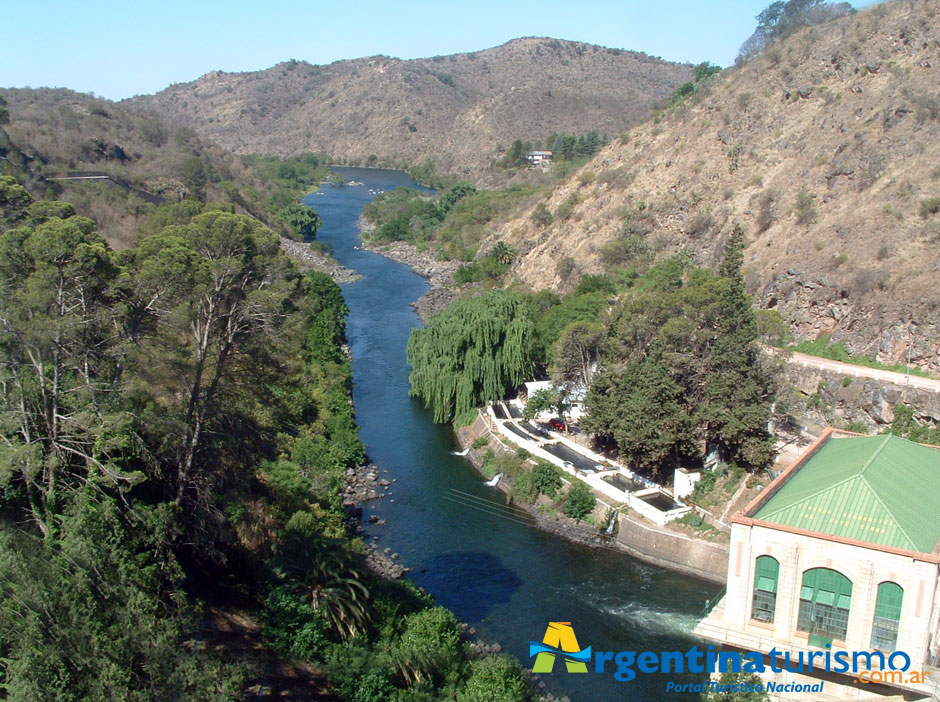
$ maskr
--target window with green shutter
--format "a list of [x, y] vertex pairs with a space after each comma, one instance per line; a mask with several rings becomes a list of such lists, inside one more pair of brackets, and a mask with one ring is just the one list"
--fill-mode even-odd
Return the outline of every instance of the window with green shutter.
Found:
[[903, 589], [896, 583], [888, 581], [879, 584], [877, 591], [876, 607], [873, 624], [871, 643], [872, 648], [889, 652], [894, 651], [896, 646], [903, 598]]
[[797, 629], [810, 634], [810, 644], [823, 646], [835, 639], [845, 640], [852, 594], [852, 582], [838, 571], [826, 568], [816, 568], [804, 571], [801, 588]]
[[752, 603], [752, 619], [763, 622], [772, 623], [774, 619], [779, 568], [779, 562], [771, 556], [761, 556], [756, 559], [755, 567], [754, 588]]

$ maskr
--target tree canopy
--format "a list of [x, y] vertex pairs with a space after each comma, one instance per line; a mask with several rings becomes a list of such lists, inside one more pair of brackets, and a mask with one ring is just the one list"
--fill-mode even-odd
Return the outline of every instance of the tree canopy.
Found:
[[410, 378], [412, 396], [420, 397], [433, 412], [435, 421], [444, 422], [469, 411], [480, 404], [499, 399], [512, 388], [521, 384], [532, 372], [532, 335], [534, 326], [522, 297], [518, 294], [494, 290], [474, 297], [458, 299], [444, 311], [431, 318], [426, 328], [414, 330], [408, 344], [408, 360], [412, 367]]

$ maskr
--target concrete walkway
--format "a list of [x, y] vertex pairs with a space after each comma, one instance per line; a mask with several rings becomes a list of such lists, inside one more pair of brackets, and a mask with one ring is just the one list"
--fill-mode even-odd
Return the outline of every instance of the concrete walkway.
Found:
[[[930, 378], [892, 371], [872, 368], [826, 359], [797, 352], [793, 352], [786, 360], [791, 364], [828, 371], [855, 378], [868, 378], [900, 385], [905, 385], [935, 392], [940, 393], [940, 379]], [[780, 350], [771, 347], [764, 346], [764, 351], [774, 356], [780, 355]]]

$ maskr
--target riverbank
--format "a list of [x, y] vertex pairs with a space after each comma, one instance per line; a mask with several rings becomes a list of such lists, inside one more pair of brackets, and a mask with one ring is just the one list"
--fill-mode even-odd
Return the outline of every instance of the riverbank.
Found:
[[280, 245], [283, 251], [298, 264], [301, 269], [314, 270], [325, 273], [331, 277], [337, 284], [342, 285], [358, 281], [363, 277], [354, 271], [342, 265], [331, 256], [311, 249], [308, 243], [293, 240], [280, 236]]
[[[536, 527], [574, 542], [590, 546], [616, 550], [638, 559], [673, 571], [696, 576], [723, 585], [727, 578], [728, 549], [726, 545], [695, 538], [648, 522], [622, 511], [619, 516], [616, 533], [612, 538], [603, 536], [597, 528], [559, 514], [549, 517], [534, 505], [517, 504], [532, 517]], [[457, 440], [462, 449], [468, 449], [467, 457], [476, 470], [484, 477], [488, 477], [482, 471], [486, 449], [512, 450], [497, 440], [486, 422], [481, 416], [470, 426], [456, 429]], [[511, 487], [505, 479], [496, 485], [504, 494], [511, 495]], [[490, 443], [481, 448], [473, 448], [476, 440], [490, 436]], [[595, 510], [596, 516], [614, 506], [608, 505], [598, 498], [599, 510]]]
[[[422, 323], [426, 323], [430, 317], [446, 308], [457, 296], [454, 290], [455, 285], [453, 274], [463, 264], [455, 261], [439, 261], [431, 252], [419, 250], [415, 245], [401, 241], [384, 244], [369, 243], [363, 240], [362, 248], [382, 255], [406, 266], [429, 282], [431, 289], [412, 304]], [[370, 231], [374, 228], [361, 215], [358, 224], [361, 233]]]

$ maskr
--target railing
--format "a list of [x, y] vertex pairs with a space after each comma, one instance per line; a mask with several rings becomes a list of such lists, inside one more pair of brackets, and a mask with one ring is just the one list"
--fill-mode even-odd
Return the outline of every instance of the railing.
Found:
[[726, 585], [721, 590], [710, 599], [706, 599], [704, 607], [701, 615], [703, 618], [709, 615], [717, 604], [726, 593]]

